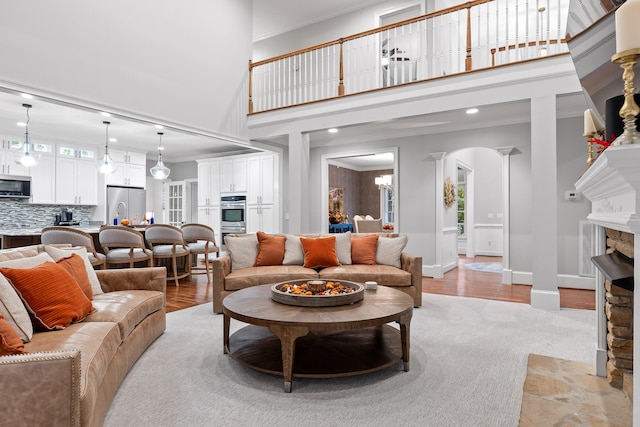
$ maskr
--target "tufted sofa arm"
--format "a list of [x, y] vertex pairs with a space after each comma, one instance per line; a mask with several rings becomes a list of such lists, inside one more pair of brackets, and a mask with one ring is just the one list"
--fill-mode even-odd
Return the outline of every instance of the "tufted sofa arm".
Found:
[[213, 309], [214, 313], [222, 313], [222, 300], [225, 295], [224, 288], [225, 277], [231, 272], [231, 258], [229, 254], [226, 254], [225, 256], [213, 259], [212, 269], [213, 273]]
[[415, 287], [415, 292], [414, 296], [415, 306], [418, 307], [422, 305], [422, 257], [413, 256], [403, 252], [401, 255], [401, 268], [405, 271], [411, 273], [412, 279], [412, 286]]
[[[0, 357], [0, 388], [3, 396], [0, 400], [0, 410], [3, 425], [24, 426], [48, 425], [53, 426], [80, 426], [80, 352], [76, 350], [41, 352]], [[33, 409], [37, 406], [38, 410]]]
[[104, 292], [108, 292], [128, 290], [152, 290], [166, 293], [166, 267], [145, 267], [141, 268], [128, 268], [105, 270], [95, 270]]

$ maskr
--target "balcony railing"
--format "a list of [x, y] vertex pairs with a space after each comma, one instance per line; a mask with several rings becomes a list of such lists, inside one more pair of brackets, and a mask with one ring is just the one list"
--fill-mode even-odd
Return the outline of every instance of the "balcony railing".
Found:
[[568, 0], [476, 0], [400, 22], [254, 63], [249, 62], [249, 114], [266, 111], [411, 83], [568, 52], [566, 41], [563, 37], [567, 20]]

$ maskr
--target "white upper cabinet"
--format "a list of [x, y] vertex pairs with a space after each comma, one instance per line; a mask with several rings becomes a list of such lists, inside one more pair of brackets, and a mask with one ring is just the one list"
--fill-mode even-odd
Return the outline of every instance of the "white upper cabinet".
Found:
[[205, 161], [198, 161], [198, 206], [216, 206], [220, 204], [220, 160], [207, 160]]
[[247, 192], [247, 157], [234, 157], [232, 158], [222, 159], [220, 162], [220, 192], [223, 193]]
[[110, 149], [109, 153], [111, 157], [117, 165], [116, 172], [106, 175], [106, 181], [107, 185], [113, 185], [144, 188], [146, 187], [146, 155], [143, 153], [126, 151], [115, 149]]
[[278, 166], [278, 157], [273, 154], [250, 156], [247, 160], [248, 177], [247, 204], [274, 204], [277, 198], [278, 184], [276, 178], [279, 171]]
[[29, 176], [29, 168], [16, 163], [15, 156], [19, 155], [19, 151], [22, 149], [23, 139], [15, 137], [8, 137], [2, 140], [2, 148], [0, 151], [0, 173], [10, 175], [16, 175]]
[[98, 172], [96, 164], [97, 160], [97, 147], [82, 146], [78, 146], [71, 144], [58, 144], [57, 151], [55, 181], [56, 193], [56, 203], [63, 204], [94, 205], [98, 205]]

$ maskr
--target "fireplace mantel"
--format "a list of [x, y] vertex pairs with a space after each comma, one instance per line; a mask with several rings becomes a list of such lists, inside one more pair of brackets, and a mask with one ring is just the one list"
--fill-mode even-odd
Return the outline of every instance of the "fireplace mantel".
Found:
[[[576, 190], [582, 193], [591, 203], [591, 212], [587, 217], [590, 222], [600, 226], [596, 238], [596, 246], [597, 254], [603, 254], [605, 249], [604, 228], [608, 228], [634, 234], [634, 254], [640, 254], [640, 182], [640, 144], [611, 146], [601, 153], [595, 161], [576, 183]], [[607, 322], [604, 310], [604, 276], [599, 270], [596, 276], [596, 306], [597, 328], [596, 359], [596, 373], [601, 376], [606, 375], [607, 349], [606, 337], [607, 329]], [[634, 425], [640, 425], [640, 382], [633, 379], [633, 413]], [[634, 339], [633, 348], [633, 361], [640, 361], [640, 339]], [[633, 274], [635, 283], [640, 283], [640, 263], [634, 260]], [[633, 316], [633, 331], [640, 331], [640, 316]], [[640, 307], [640, 292], [634, 292], [633, 299], [635, 308]]]
[[637, 234], [640, 230], [640, 145], [625, 145], [623, 146], [612, 146], [603, 151], [592, 165], [575, 184], [576, 190], [582, 193], [592, 204], [591, 212], [588, 217], [589, 222], [605, 227]]

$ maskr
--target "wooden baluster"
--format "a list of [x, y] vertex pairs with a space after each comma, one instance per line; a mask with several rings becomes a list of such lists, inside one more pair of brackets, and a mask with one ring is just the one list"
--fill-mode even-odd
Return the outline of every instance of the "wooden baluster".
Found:
[[253, 88], [253, 67], [252, 62], [253, 61], [249, 60], [249, 86], [248, 91], [249, 89], [248, 96], [249, 96], [248, 107], [249, 114], [253, 113], [253, 102], [252, 98]]
[[344, 94], [344, 81], [343, 60], [343, 38], [339, 39], [339, 79], [338, 92], [338, 96], [343, 96]]
[[471, 15], [470, 13], [472, 4], [469, 1], [466, 5], [467, 13], [467, 31], [466, 48], [466, 52], [465, 71], [471, 71], [472, 69], [471, 42]]

